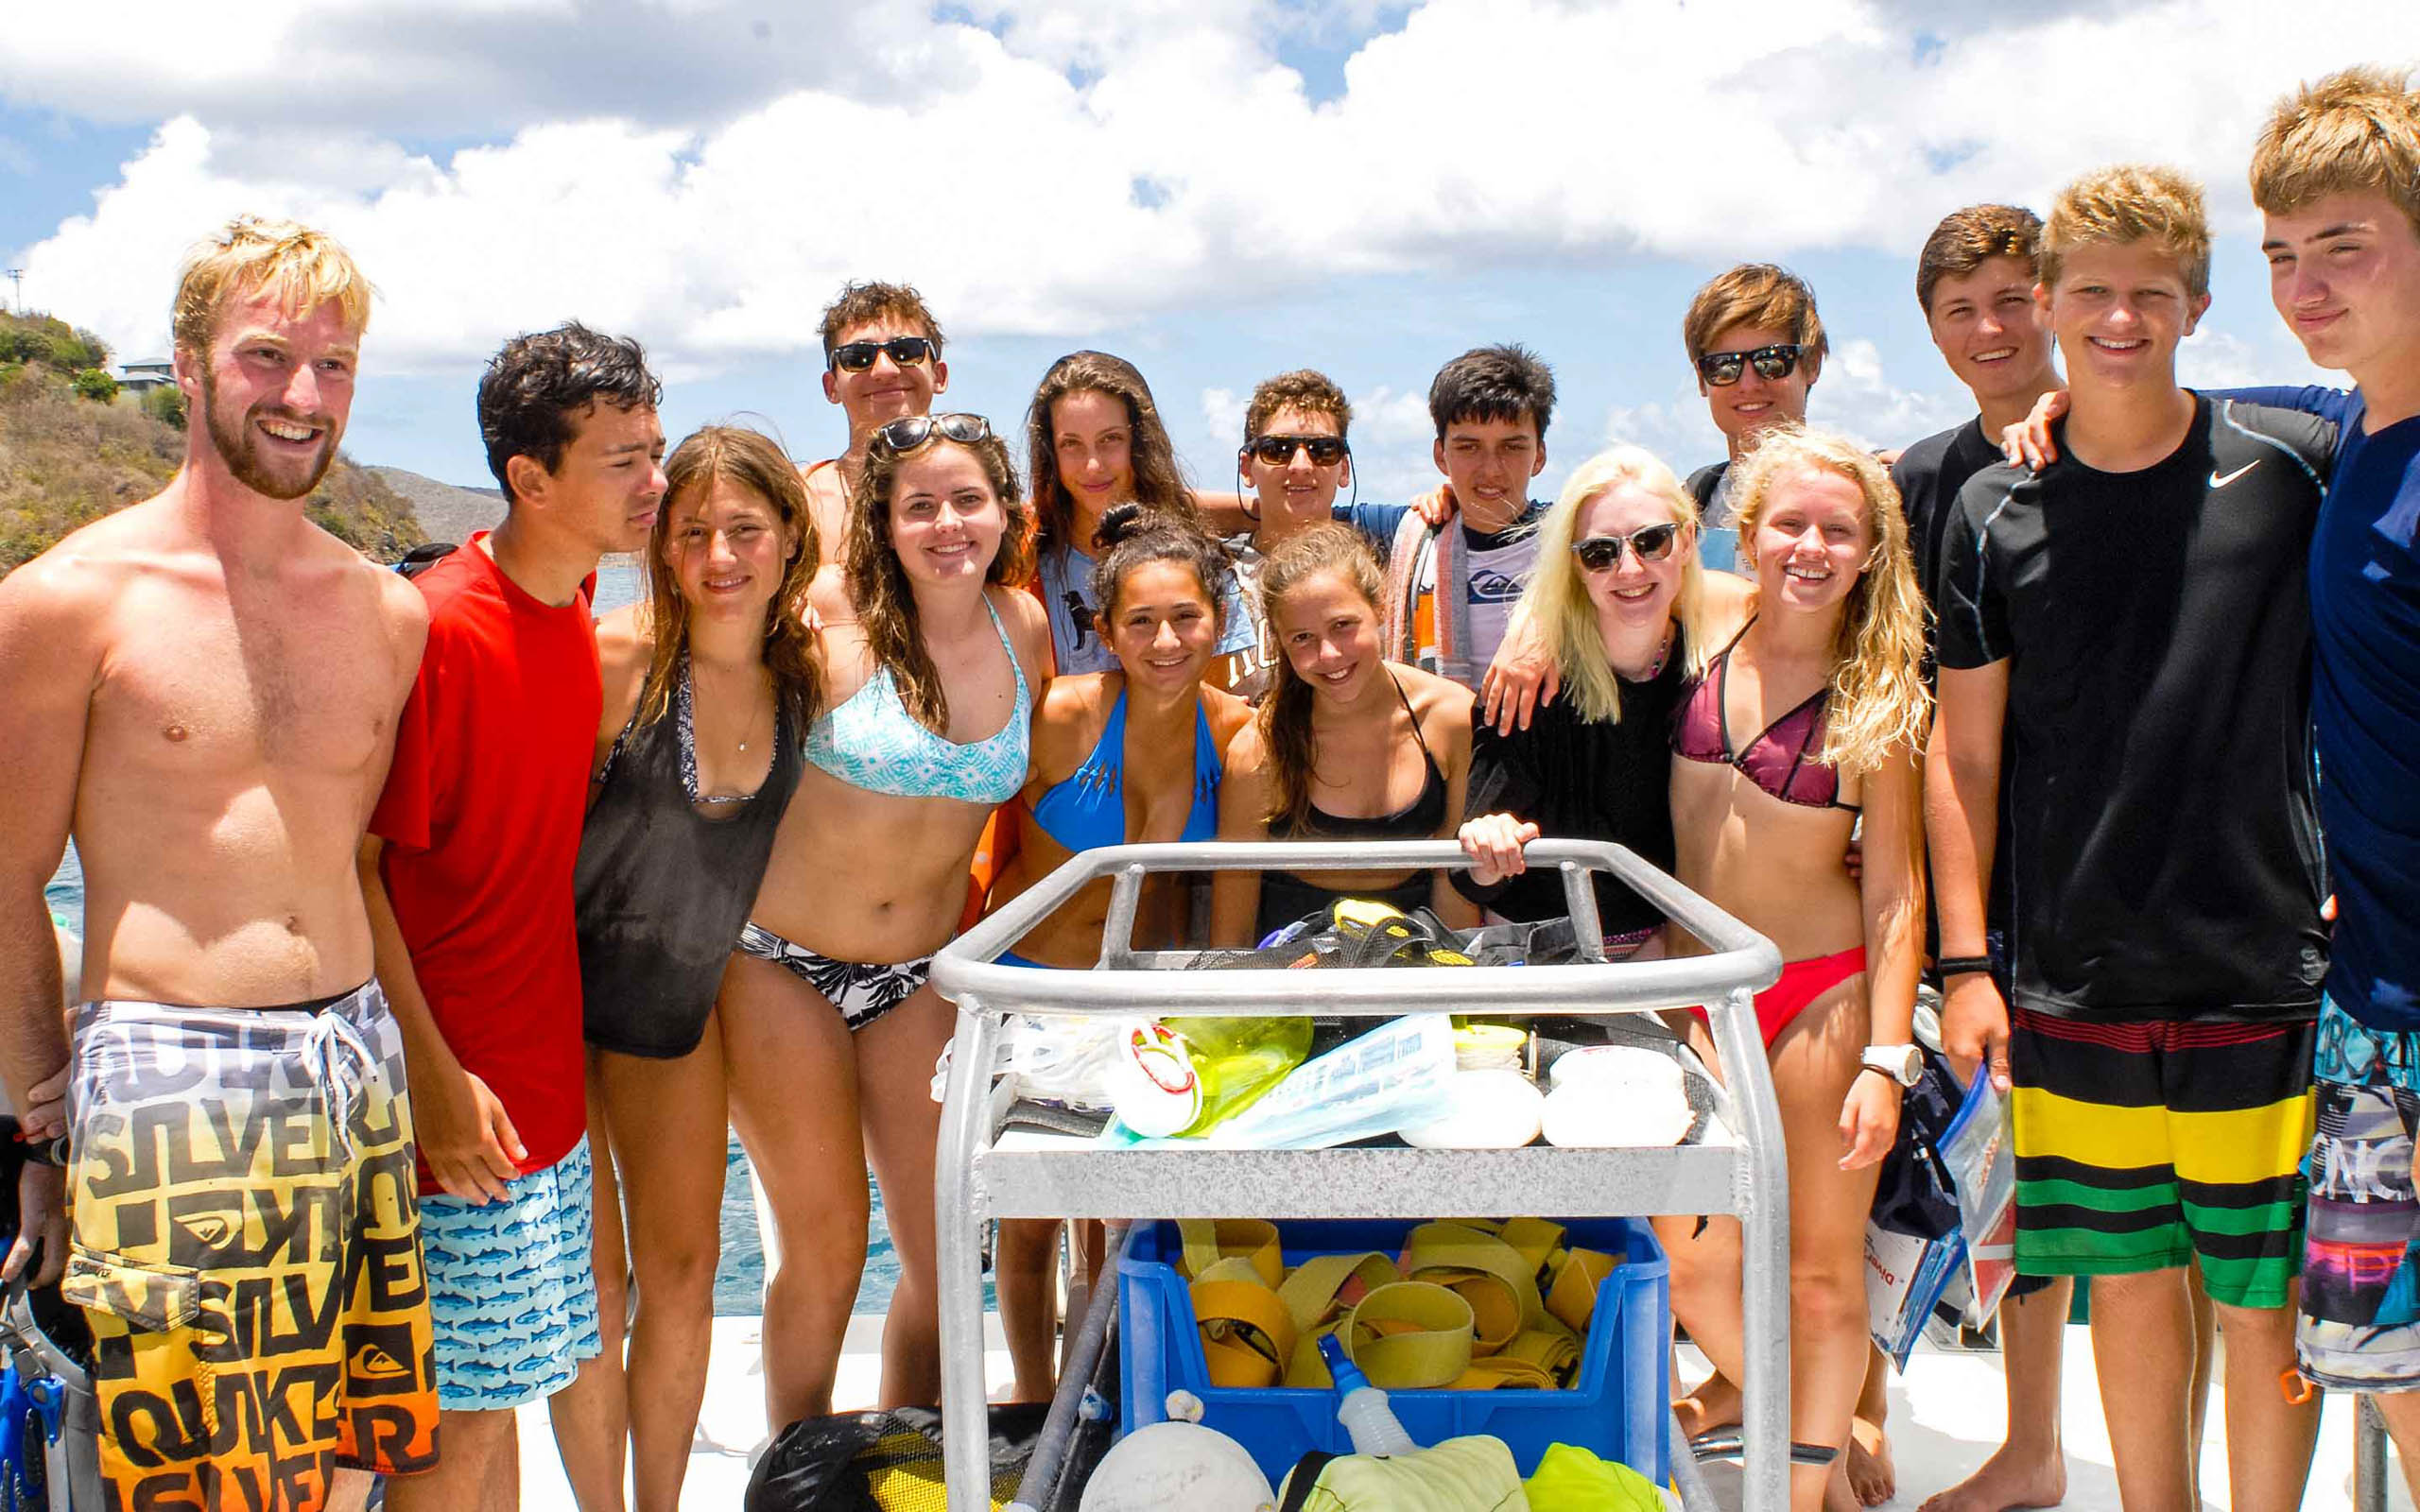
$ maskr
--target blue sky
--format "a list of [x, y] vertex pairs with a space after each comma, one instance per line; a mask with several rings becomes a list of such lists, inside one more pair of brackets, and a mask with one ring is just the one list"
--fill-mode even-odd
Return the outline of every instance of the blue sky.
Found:
[[301, 215], [343, 235], [381, 287], [347, 447], [358, 459], [482, 483], [470, 401], [481, 359], [506, 335], [574, 316], [647, 340], [667, 376], [666, 428], [760, 415], [804, 457], [836, 448], [838, 423], [818, 389], [817, 312], [847, 276], [918, 283], [951, 334], [952, 403], [1012, 424], [1049, 359], [1079, 345], [1118, 351], [1143, 367], [1197, 482], [1222, 483], [1252, 383], [1288, 367], [1322, 367], [1355, 397], [1362, 494], [1394, 498], [1432, 479], [1422, 393], [1438, 364], [1474, 344], [1519, 339], [1554, 364], [1563, 391], [1540, 492], [1608, 439], [1642, 440], [1685, 470], [1719, 449], [1679, 351], [1680, 311], [1701, 279], [1739, 258], [1784, 260], [1815, 282], [1836, 348], [1812, 412], [1876, 443], [1903, 442], [1967, 414], [1912, 307], [1912, 252], [1941, 213], [1983, 198], [2042, 204], [2066, 176], [2119, 158], [2176, 162], [2207, 181], [2220, 237], [2213, 311], [2184, 358], [2189, 381], [2300, 380], [2310, 372], [2270, 309], [2241, 173], [2261, 112], [2295, 81], [2354, 61], [2420, 62], [2420, 7], [2318, 0], [2283, 9], [2193, 0], [2012, 9], [1871, 0], [1342, 1], [1100, 0], [934, 6], [890, 0], [337, 0], [230, 26], [213, 7], [124, 0], [99, 33], [75, 7], [39, 7], [0, 32], [0, 266], [26, 267], [26, 299], [99, 331], [127, 357], [159, 354], [181, 247], [239, 209]]

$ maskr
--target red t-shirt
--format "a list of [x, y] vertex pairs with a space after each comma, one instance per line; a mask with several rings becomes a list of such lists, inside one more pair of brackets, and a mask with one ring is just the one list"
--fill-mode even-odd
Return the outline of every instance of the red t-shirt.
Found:
[[568, 607], [548, 607], [511, 582], [479, 545], [484, 531], [415, 579], [431, 610], [426, 647], [398, 727], [394, 761], [369, 829], [386, 842], [381, 871], [422, 990], [448, 1047], [502, 1102], [527, 1151], [524, 1174], [553, 1164], [571, 1151], [585, 1129], [582, 997], [574, 918], [574, 873], [602, 693], [587, 588]]

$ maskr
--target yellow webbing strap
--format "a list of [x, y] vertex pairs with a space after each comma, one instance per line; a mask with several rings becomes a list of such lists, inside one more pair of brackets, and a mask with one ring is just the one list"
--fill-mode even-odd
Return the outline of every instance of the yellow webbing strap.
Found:
[[1352, 1310], [1345, 1323], [1347, 1354], [1374, 1385], [1389, 1389], [1418, 1389], [1448, 1386], [1466, 1373], [1472, 1357], [1473, 1315], [1466, 1299], [1442, 1286], [1406, 1280], [1375, 1289]]
[[1392, 1259], [1375, 1251], [1357, 1254], [1325, 1254], [1309, 1257], [1284, 1279], [1277, 1290], [1299, 1332], [1308, 1332], [1361, 1300], [1370, 1291], [1403, 1280]]
[[1591, 1322], [1599, 1288], [1619, 1264], [1617, 1256], [1582, 1247], [1565, 1251], [1556, 1267], [1546, 1298], [1547, 1313], [1575, 1332], [1585, 1332]]
[[1216, 1386], [1260, 1388], [1277, 1384], [1282, 1366], [1295, 1354], [1297, 1330], [1279, 1297], [1265, 1284], [1252, 1261], [1238, 1258], [1218, 1262], [1190, 1283], [1189, 1294], [1200, 1329], [1211, 1383]]
[[1456, 1222], [1437, 1222], [1415, 1227], [1408, 1240], [1404, 1271], [1408, 1280], [1429, 1281], [1454, 1290], [1469, 1303], [1475, 1315], [1475, 1354], [1489, 1355], [1508, 1345], [1522, 1330], [1543, 1326], [1547, 1319], [1533, 1267], [1526, 1265], [1521, 1255], [1495, 1234]]
[[1516, 1217], [1506, 1221], [1496, 1231], [1496, 1237], [1518, 1253], [1529, 1265], [1533, 1277], [1545, 1272], [1553, 1254], [1561, 1248], [1565, 1230], [1562, 1225], [1539, 1218]]
[[1276, 1228], [1264, 1220], [1180, 1220], [1184, 1248], [1179, 1269], [1192, 1278], [1189, 1289], [1213, 1386], [1331, 1388], [1334, 1381], [1317, 1347], [1322, 1336], [1341, 1331], [1347, 1354], [1374, 1383], [1389, 1389], [1556, 1389], [1575, 1382], [1599, 1287], [1619, 1263], [1617, 1256], [1583, 1248], [1561, 1249], [1562, 1226], [1518, 1217], [1501, 1224], [1487, 1220], [1438, 1221], [1412, 1229], [1400, 1270], [1387, 1256], [1373, 1252], [1317, 1255], [1285, 1274]]
[[1278, 1288], [1283, 1277], [1283, 1261], [1275, 1225], [1262, 1219], [1177, 1220], [1184, 1249], [1180, 1274], [1198, 1279], [1219, 1260], [1248, 1257], [1269, 1288]]

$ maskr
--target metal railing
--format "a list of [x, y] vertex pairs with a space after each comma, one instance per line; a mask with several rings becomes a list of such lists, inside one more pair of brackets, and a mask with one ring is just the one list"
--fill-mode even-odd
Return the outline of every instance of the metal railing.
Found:
[[[1213, 843], [1120, 846], [1083, 851], [938, 954], [932, 980], [959, 1008], [938, 1151], [936, 1200], [947, 1494], [952, 1506], [986, 1505], [988, 1432], [981, 1324], [980, 1232], [992, 1216], [1306, 1216], [1380, 1211], [1405, 1217], [1474, 1215], [1536, 1195], [1552, 1216], [1736, 1213], [1743, 1222], [1745, 1504], [1750, 1512], [1779, 1512], [1789, 1504], [1789, 1193], [1782, 1132], [1752, 994], [1777, 980], [1782, 961], [1772, 943], [1617, 844], [1541, 840], [1526, 848], [1530, 866], [1558, 868], [1584, 959], [1571, 965], [1438, 970], [1174, 971], [1193, 954], [1136, 951], [1132, 934], [1145, 877], [1157, 871], [1454, 869], [1469, 864], [1455, 843]], [[1614, 1015], [1707, 1005], [1722, 1076], [1730, 1146], [1651, 1149], [1202, 1151], [1072, 1149], [1001, 1155], [993, 1146], [1002, 1110], [991, 1094], [1007, 1014], [1388, 1017], [1424, 1009], [1522, 1014]], [[1632, 887], [1709, 949], [1703, 955], [1639, 962], [1605, 962], [1590, 874], [1600, 870]], [[994, 959], [1085, 886], [1106, 877], [1113, 885], [1099, 964], [1089, 971], [1000, 966]], [[1481, 1163], [1515, 1190], [1469, 1178]], [[1049, 1180], [1055, 1165], [1076, 1168], [1081, 1179]]]

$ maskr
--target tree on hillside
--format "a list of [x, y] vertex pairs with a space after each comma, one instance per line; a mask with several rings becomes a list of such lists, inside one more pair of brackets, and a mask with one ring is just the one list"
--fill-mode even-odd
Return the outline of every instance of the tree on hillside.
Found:
[[182, 390], [173, 384], [154, 387], [141, 398], [143, 411], [164, 424], [182, 432], [185, 427], [187, 420], [187, 405]]
[[52, 369], [65, 375], [89, 368], [107, 369], [112, 354], [109, 345], [95, 335], [47, 315], [14, 317], [0, 312], [0, 361], [17, 361]]
[[75, 392], [80, 397], [101, 403], [114, 402], [121, 385], [108, 372], [99, 367], [84, 367], [74, 373], [72, 384]]

